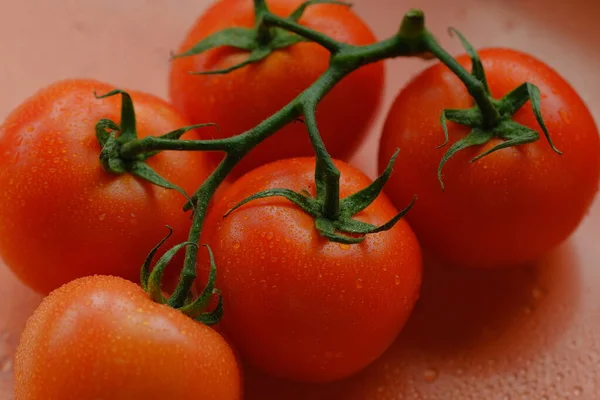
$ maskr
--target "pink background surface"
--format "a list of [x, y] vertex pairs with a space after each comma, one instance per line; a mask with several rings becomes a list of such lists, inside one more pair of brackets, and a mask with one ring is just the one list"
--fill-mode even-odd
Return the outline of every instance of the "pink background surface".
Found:
[[[497, 271], [463, 271], [427, 264], [422, 297], [407, 327], [389, 351], [370, 368], [350, 380], [322, 386], [296, 386], [248, 373], [247, 399], [345, 399], [356, 400], [427, 399], [431, 400], [600, 399], [600, 248], [597, 244], [600, 230], [600, 200], [596, 204], [573, 238], [540, 262], [517, 269]], [[0, 63], [0, 118], [38, 88], [60, 78], [91, 77], [123, 87], [144, 90], [166, 98], [169, 50], [175, 49], [183, 35], [208, 2], [201, 0], [104, 0], [23, 0], [19, 2], [0, 1], [0, 46], [4, 63]], [[567, 1], [522, 0], [463, 0], [443, 1], [355, 0], [355, 9], [382, 39], [396, 30], [403, 13], [413, 6], [426, 10], [428, 26], [452, 53], [460, 48], [444, 31], [451, 25], [461, 30], [477, 46], [507, 46], [527, 51], [551, 64], [574, 85], [600, 122], [600, 81], [596, 75], [600, 64], [600, 3], [593, 0]], [[26, 318], [40, 302], [40, 297], [21, 285], [0, 262], [0, 399], [11, 399], [12, 356]], [[424, 61], [400, 59], [388, 62], [386, 100], [370, 137], [355, 159], [355, 164], [373, 176], [377, 143], [383, 117], [394, 95], [409, 78], [424, 67]]]

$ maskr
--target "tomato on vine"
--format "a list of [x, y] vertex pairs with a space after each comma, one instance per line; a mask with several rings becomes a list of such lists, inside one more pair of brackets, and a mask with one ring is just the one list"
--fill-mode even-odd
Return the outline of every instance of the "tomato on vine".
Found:
[[151, 400], [195, 398], [217, 400], [238, 400], [242, 398], [241, 377], [236, 358], [228, 343], [214, 330], [165, 305], [154, 303], [139, 286], [122, 278], [107, 276], [93, 276], [76, 279], [52, 292], [29, 319], [16, 352], [14, 368], [16, 400], [45, 400], [54, 399], [67, 400], [100, 399], [122, 400], [141, 399]]
[[[386, 196], [370, 189], [362, 190], [371, 183], [363, 173], [343, 162], [334, 162], [341, 172], [340, 191], [340, 218], [331, 220], [322, 215], [322, 203], [314, 200], [319, 190], [315, 185], [315, 158], [298, 158], [282, 160], [255, 169], [235, 182], [224, 192], [207, 218], [201, 241], [209, 244], [214, 251], [219, 270], [217, 285], [222, 292], [225, 311], [221, 326], [245, 360], [269, 374], [297, 381], [329, 381], [346, 377], [364, 368], [378, 357], [392, 342], [405, 324], [417, 299], [421, 280], [421, 256], [419, 244], [408, 224], [399, 218], [406, 210], [399, 214]], [[321, 225], [332, 224], [348, 230], [370, 225], [372, 233], [363, 237], [359, 243], [344, 243], [339, 237], [331, 241], [318, 230]], [[200, 258], [199, 275], [206, 276], [206, 259]], [[255, 199], [226, 214], [233, 207], [249, 197]], [[263, 197], [277, 195], [291, 195], [297, 204], [285, 198]], [[359, 242], [358, 235], [347, 240]], [[390, 228], [389, 219], [397, 224]], [[355, 219], [347, 219], [356, 212]]]
[[[188, 123], [166, 102], [148, 94], [131, 92], [137, 112], [133, 115], [133, 106], [128, 95], [124, 95], [124, 120], [120, 122], [121, 104], [118, 97], [96, 98], [93, 93], [103, 94], [115, 89], [107, 84], [90, 80], [68, 80], [55, 83], [39, 91], [12, 112], [0, 127], [0, 255], [10, 269], [26, 284], [37, 291], [46, 293], [78, 277], [96, 274], [108, 274], [136, 280], [146, 253], [161, 237], [166, 223], [174, 228], [173, 242], [183, 241], [190, 226], [190, 215], [181, 211], [186, 199], [173, 188], [192, 193], [211, 172], [213, 165], [205, 154], [188, 152], [179, 154], [167, 151], [147, 157], [137, 155], [129, 160], [115, 161], [107, 150], [116, 150], [127, 134], [128, 138], [155, 136], [179, 129]], [[197, 138], [196, 131], [189, 131], [185, 138]], [[148, 178], [170, 189], [149, 183]], [[114, 137], [121, 128], [120, 136]]]
[[[465, 40], [468, 53], [456, 59], [465, 69], [471, 64], [476, 83], [467, 91], [455, 73], [440, 63], [429, 68], [416, 77], [399, 93], [388, 114], [381, 140], [379, 166], [383, 169], [389, 156], [399, 147], [402, 151], [397, 163], [397, 170], [386, 189], [387, 195], [401, 205], [417, 193], [419, 200], [407, 218], [423, 245], [442, 258], [455, 264], [478, 267], [513, 265], [539, 258], [566, 239], [576, 228], [589, 209], [598, 188], [600, 172], [600, 144], [596, 125], [584, 102], [571, 86], [555, 71], [530, 55], [511, 49], [484, 49], [479, 52], [481, 60]], [[447, 119], [448, 147], [438, 148], [444, 141], [444, 130], [439, 118]], [[484, 99], [473, 104], [473, 93]], [[444, 63], [451, 66], [454, 61], [446, 58]]]
[[[304, 40], [299, 36], [279, 28], [261, 26], [262, 16], [266, 8], [265, 1], [237, 0], [219, 0], [197, 20], [181, 44], [170, 74], [170, 96], [174, 106], [193, 123], [215, 122], [221, 129], [201, 132], [205, 138], [222, 138], [234, 136], [252, 128], [287, 104], [317, 80], [329, 66], [329, 52], [319, 44]], [[335, 158], [347, 160], [358, 147], [366, 135], [369, 124], [378, 109], [383, 90], [384, 66], [379, 62], [363, 67], [347, 75], [319, 104], [317, 116], [323, 140], [330, 154]], [[342, 3], [334, 1], [268, 0], [268, 9], [274, 14], [326, 35], [338, 41], [354, 45], [365, 45], [375, 42], [375, 37], [366, 24], [350, 10], [347, 4], [309, 4], [314, 3]], [[238, 175], [268, 162], [284, 158], [314, 155], [303, 123], [297, 122], [281, 128], [277, 135], [267, 138], [249, 153], [239, 164], [233, 172]], [[217, 160], [222, 154], [214, 153]]]

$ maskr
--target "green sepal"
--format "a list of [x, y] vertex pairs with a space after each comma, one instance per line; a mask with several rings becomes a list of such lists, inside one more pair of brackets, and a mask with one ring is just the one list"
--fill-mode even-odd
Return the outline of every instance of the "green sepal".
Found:
[[170, 182], [162, 177], [143, 161], [133, 161], [128, 171], [133, 175], [139, 178], [147, 181], [157, 186], [167, 189], [175, 190], [181, 194], [186, 198], [188, 202], [192, 202], [190, 196], [180, 187]]
[[513, 116], [528, 100], [531, 101], [532, 110], [537, 121], [549, 144], [554, 151], [558, 154], [562, 154], [562, 152], [556, 148], [552, 141], [542, 116], [541, 111], [541, 95], [538, 87], [528, 82], [525, 82], [502, 98], [498, 103], [498, 109], [502, 115]]
[[205, 75], [226, 74], [238, 69], [242, 68], [248, 65], [262, 60], [268, 56], [272, 51], [269, 47], [258, 47], [252, 51], [247, 59], [240, 63], [227, 68], [216, 70], [202, 71], [198, 72], [190, 71], [189, 74], [200, 75]]
[[252, 29], [237, 27], [231, 27], [217, 32], [205, 38], [183, 53], [174, 54], [170, 57], [173, 59], [196, 55], [216, 47], [227, 46], [249, 51], [253, 50], [257, 47], [256, 32]]
[[222, 318], [223, 314], [223, 302], [221, 293], [217, 288], [212, 292], [218, 296], [218, 301], [216, 306], [214, 310], [210, 312], [200, 314], [195, 320], [209, 326], [218, 324]]
[[118, 174], [124, 174], [127, 170], [127, 165], [119, 156], [120, 144], [116, 136], [116, 132], [110, 133], [103, 146], [99, 156], [100, 162], [104, 170], [111, 173]]
[[208, 279], [203, 291], [194, 301], [187, 305], [180, 308], [179, 310], [192, 318], [196, 318], [201, 315], [209, 303], [215, 291], [215, 286], [217, 274], [217, 269], [213, 253], [210, 246], [206, 245], [202, 245], [207, 248], [209, 254], [210, 266]]
[[392, 172], [394, 163], [398, 156], [400, 150], [396, 149], [383, 173], [369, 185], [365, 188], [341, 200], [340, 206], [341, 212], [344, 215], [350, 216], [354, 215], [368, 207], [381, 193]]
[[349, 7], [352, 7], [352, 4], [343, 1], [329, 0], [309, 0], [304, 2], [299, 6], [290, 14], [288, 18], [296, 22], [301, 18], [306, 9], [310, 6], [320, 4], [332, 4], [341, 5]]
[[283, 197], [295, 204], [309, 214], [315, 217], [319, 216], [320, 208], [316, 200], [293, 191], [294, 190], [279, 188], [271, 189], [260, 192], [246, 198], [225, 213], [223, 218], [227, 217], [231, 213], [243, 205], [258, 199], [272, 197]]
[[437, 174], [442, 190], [445, 189], [442, 177], [442, 170], [446, 162], [454, 155], [458, 152], [466, 148], [473, 146], [485, 144], [492, 139], [493, 135], [491, 131], [478, 128], [473, 128], [467, 136], [454, 143], [443, 156], [438, 168]]
[[135, 111], [131, 97], [128, 93], [120, 89], [116, 89], [105, 94], [98, 96], [94, 90], [94, 95], [97, 99], [101, 99], [113, 96], [121, 93], [122, 100], [121, 107], [121, 121], [119, 127], [120, 134], [118, 136], [120, 140], [131, 140], [137, 138], [136, 123]]
[[468, 147], [485, 144], [494, 137], [503, 139], [503, 142], [477, 155], [469, 162], [474, 162], [492, 153], [505, 148], [530, 143], [539, 140], [539, 133], [512, 120], [513, 115], [530, 100], [534, 115], [550, 146], [558, 154], [562, 154], [553, 143], [543, 119], [541, 112], [541, 95], [538, 87], [528, 82], [522, 84], [499, 100], [495, 100], [491, 96], [482, 63], [476, 51], [460, 32], [451, 28], [450, 33], [458, 36], [472, 61], [472, 76], [482, 84], [491, 106], [497, 113], [499, 118], [490, 122], [485, 120], [483, 113], [478, 106], [466, 110], [447, 109], [443, 111], [440, 120], [446, 141], [438, 148], [447, 145], [449, 138], [447, 120], [473, 128], [468, 135], [452, 145], [442, 158], [438, 167], [438, 179], [443, 190], [442, 170], [448, 159], [458, 152]]
[[179, 251], [186, 246], [197, 246], [197, 244], [190, 242], [185, 242], [177, 245], [167, 251], [158, 261], [152, 270], [148, 279], [147, 292], [153, 301], [161, 304], [165, 304], [167, 300], [163, 295], [161, 290], [162, 282], [162, 278], [165, 268], [178, 251]]
[[484, 89], [487, 94], [490, 94], [490, 90], [482, 63], [480, 58], [477, 52], [464, 36], [460, 32], [454, 28], [449, 28], [449, 35], [456, 34], [460, 40], [463, 47], [469, 56], [471, 60], [472, 65], [472, 69], [471, 74], [478, 80], [483, 84]]
[[354, 237], [339, 234], [333, 221], [320, 217], [315, 219], [315, 227], [321, 236], [322, 236], [333, 242], [344, 244], [356, 244], [361, 242], [364, 240], [364, 236]]
[[104, 147], [104, 146], [110, 137], [111, 133], [115, 133], [116, 138], [116, 132], [120, 130], [119, 125], [113, 121], [109, 119], [102, 119], [96, 124], [95, 129], [96, 137], [101, 146]]
[[409, 205], [399, 212], [391, 219], [385, 223], [378, 226], [370, 224], [350, 218], [345, 218], [334, 221], [334, 227], [339, 231], [347, 233], [359, 234], [363, 234], [363, 235], [376, 233], [386, 231], [394, 227], [398, 221], [408, 213], [414, 205], [417, 199], [415, 195]]
[[173, 232], [173, 229], [168, 225], [166, 226], [169, 231], [167, 235], [156, 245], [152, 249], [148, 254], [142, 266], [140, 274], [140, 282], [141, 288], [146, 292], [148, 288], [148, 283], [150, 275], [150, 266], [154, 257], [156, 253], [163, 244], [169, 239]]
[[504, 141], [490, 149], [474, 157], [470, 162], [474, 162], [492, 153], [502, 149], [510, 147], [534, 142], [538, 140], [539, 136], [538, 132], [516, 122], [512, 120], [504, 120], [496, 127], [495, 127], [493, 131], [495, 135], [505, 140]]
[[479, 109], [475, 108], [469, 109], [447, 109], [443, 110], [440, 118], [440, 122], [442, 127], [445, 139], [444, 143], [436, 147], [439, 149], [443, 147], [449, 142], [449, 133], [447, 125], [447, 121], [453, 122], [469, 126], [479, 126], [483, 124], [483, 118]]

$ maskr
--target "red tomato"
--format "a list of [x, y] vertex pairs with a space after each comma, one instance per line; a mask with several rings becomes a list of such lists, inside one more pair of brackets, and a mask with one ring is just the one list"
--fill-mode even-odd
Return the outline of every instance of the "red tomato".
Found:
[[181, 399], [190, 398], [220, 400], [241, 400], [240, 372], [233, 352], [225, 340], [212, 329], [191, 319], [175, 309], [152, 302], [146, 293], [135, 284], [121, 278], [108, 276], [93, 276], [78, 279], [63, 286], [50, 294], [29, 319], [16, 352], [14, 368], [16, 400], [57, 399], [65, 400], [98, 399], [124, 400], [139, 399]]
[[[93, 91], [103, 94], [115, 88], [107, 84], [88, 80], [70, 80], [56, 83], [38, 92], [10, 114], [0, 129], [0, 256], [22, 281], [37, 291], [46, 293], [75, 278], [95, 274], [117, 275], [133, 280], [138, 280], [140, 268], [148, 252], [166, 233], [165, 225], [170, 225], [175, 231], [168, 243], [172, 244], [185, 241], [190, 224], [190, 215], [181, 211], [185, 200], [181, 194], [149, 184], [129, 174], [115, 175], [104, 171], [99, 160], [101, 147], [95, 136], [95, 124], [103, 117], [120, 123], [120, 96], [96, 100]], [[203, 153], [164, 152], [148, 159], [147, 163], [161, 175], [191, 193], [201, 184], [211, 171], [212, 164]], [[189, 124], [170, 105], [154, 96], [137, 92], [131, 92], [136, 110], [139, 137], [162, 134]], [[196, 133], [190, 131], [183, 138], [197, 138]]]
[[[569, 84], [547, 65], [526, 54], [506, 49], [486, 49], [479, 52], [485, 69], [492, 95], [498, 99], [526, 81], [538, 86], [542, 94], [541, 111], [553, 142], [563, 155], [555, 153], [542, 133], [528, 103], [514, 115], [515, 121], [540, 132], [540, 139], [533, 143], [504, 149], [488, 155], [473, 163], [468, 162], [478, 154], [500, 143], [501, 139], [493, 139], [485, 145], [472, 147], [458, 152], [443, 168], [444, 192], [435, 174], [442, 156], [450, 146], [470, 132], [468, 127], [449, 123], [450, 142], [444, 148], [436, 149], [445, 139], [439, 119], [444, 108], [468, 109], [474, 104], [463, 85], [444, 65], [436, 64], [412, 80], [399, 94], [389, 112], [381, 141], [379, 167], [383, 169], [396, 148], [402, 149], [393, 174], [386, 188], [387, 194], [400, 206], [417, 194], [418, 202], [406, 217], [425, 247], [452, 263], [478, 267], [515, 264], [536, 259], [566, 239], [576, 228], [588, 210], [598, 189], [600, 166], [600, 150], [597, 127], [585, 104]], [[465, 68], [470, 68], [470, 61], [466, 55], [457, 58]]]
[[[230, 137], [250, 129], [283, 107], [311, 84], [327, 69], [330, 54], [318, 44], [305, 42], [275, 51], [264, 60], [224, 75], [191, 75], [190, 71], [207, 71], [232, 67], [249, 57], [247, 52], [228, 47], [215, 48], [199, 55], [174, 60], [170, 77], [170, 95], [174, 106], [195, 123], [214, 122], [220, 126], [220, 130], [201, 133], [211, 137]], [[383, 90], [384, 76], [383, 62], [361, 68], [345, 78], [326, 96], [318, 107], [317, 117], [324, 142], [334, 158], [349, 159], [366, 135], [369, 123], [377, 110]], [[358, 45], [374, 43], [375, 38], [369, 28], [346, 6], [324, 4], [308, 7], [299, 22], [342, 42]], [[213, 33], [229, 27], [252, 27], [255, 23], [254, 9], [252, 0], [222, 0], [217, 2], [198, 19], [180, 46], [181, 53]], [[310, 156], [314, 154], [303, 123], [291, 123], [274, 136], [263, 142], [247, 156], [236, 170], [238, 174], [274, 160], [299, 156]], [[304, 0], [269, 0], [267, 4], [272, 12], [281, 16], [288, 16]], [[214, 153], [214, 157], [221, 158], [220, 153]]]
[[[421, 279], [421, 255], [418, 243], [410, 227], [402, 220], [389, 231], [370, 235], [360, 244], [350, 245], [331, 242], [321, 237], [315, 228], [313, 218], [284, 198], [267, 198], [248, 203], [224, 218], [223, 213], [246, 197], [269, 188], [287, 188], [298, 191], [307, 190], [314, 195], [314, 158], [299, 158], [278, 161], [259, 168], [242, 177], [226, 190], [207, 219], [201, 242], [209, 244], [214, 251], [218, 270], [217, 286], [222, 290], [225, 311], [221, 326], [245, 360], [269, 374], [297, 381], [329, 381], [345, 377], [361, 370], [383, 353], [400, 331], [410, 315], [418, 295]], [[368, 208], [356, 215], [356, 219], [376, 225], [386, 222], [398, 212], [385, 195], [380, 195]], [[343, 198], [367, 186], [371, 182], [363, 173], [344, 163], [335, 161], [342, 174], [340, 191]], [[199, 265], [199, 275], [206, 277], [208, 262], [204, 253]]]

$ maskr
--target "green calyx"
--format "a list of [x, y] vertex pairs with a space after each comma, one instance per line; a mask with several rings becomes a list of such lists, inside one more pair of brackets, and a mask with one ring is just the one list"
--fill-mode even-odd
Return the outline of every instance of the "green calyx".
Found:
[[224, 218], [245, 204], [257, 199], [272, 197], [284, 197], [296, 205], [314, 218], [316, 228], [320, 235], [331, 241], [346, 244], [353, 244], [362, 242], [366, 235], [389, 230], [412, 208], [416, 198], [388, 222], [378, 226], [366, 223], [353, 218], [357, 214], [369, 206], [381, 193], [392, 172], [393, 165], [398, 154], [398, 150], [392, 157], [385, 171], [367, 187], [351, 195], [340, 200], [338, 212], [334, 215], [328, 215], [326, 204], [326, 194], [323, 170], [317, 158], [315, 180], [317, 189], [315, 198], [306, 192], [299, 193], [291, 190], [282, 188], [265, 190], [248, 197], [232, 208], [225, 214]]
[[[180, 307], [174, 307], [191, 318], [208, 325], [213, 325], [218, 323], [222, 317], [223, 313], [222, 297], [219, 290], [215, 288], [216, 276], [216, 267], [214, 258], [211, 248], [206, 245], [209, 254], [210, 262], [210, 270], [208, 280], [205, 287], [200, 295], [194, 299], [188, 291], [186, 300]], [[150, 272], [150, 266], [156, 253], [160, 248], [172, 234], [172, 230], [168, 225], [169, 233], [150, 251], [143, 264], [140, 276], [140, 281], [142, 289], [147, 292], [151, 299], [156, 303], [171, 305], [168, 300], [164, 295], [161, 288], [162, 279], [166, 266], [179, 251], [188, 246], [198, 247], [197, 243], [186, 242], [176, 245], [164, 253], [156, 263]], [[214, 295], [218, 296], [218, 303], [212, 311], [205, 311]]]
[[168, 141], [173, 142], [179, 140], [183, 134], [193, 129], [208, 126], [214, 126], [214, 124], [201, 124], [189, 126], [170, 132], [158, 137], [148, 137], [140, 140], [137, 135], [135, 111], [131, 97], [127, 92], [117, 89], [103, 95], [99, 96], [94, 92], [95, 98], [100, 99], [120, 94], [122, 99], [121, 112], [121, 125], [109, 119], [102, 119], [95, 125], [96, 137], [102, 148], [100, 155], [100, 161], [103, 168], [108, 172], [115, 174], [129, 173], [139, 178], [161, 187], [178, 191], [190, 201], [190, 198], [183, 189], [163, 178], [145, 162], [150, 157], [160, 152], [156, 150], [138, 152], [128, 155], [127, 150], [135, 145], [137, 150], [140, 146], [150, 142]]
[[[310, 0], [303, 3], [286, 18], [280, 18], [269, 12], [265, 0], [254, 0], [256, 20], [254, 28], [233, 27], [225, 29], [211, 35], [202, 40], [186, 51], [172, 56], [173, 59], [197, 55], [213, 48], [224, 46], [232, 47], [249, 52], [248, 58], [240, 63], [224, 69], [198, 72], [190, 71], [190, 73], [203, 75], [216, 74], [225, 74], [262, 60], [267, 57], [274, 51], [288, 47], [300, 42], [308, 41], [312, 38], [316, 38], [328, 40], [328, 38], [309, 29], [305, 29], [297, 23], [307, 8], [312, 5], [319, 4], [336, 4], [344, 6], [350, 6], [350, 4], [341, 1], [331, 0]], [[296, 31], [300, 30], [302, 32], [295, 33], [286, 29], [292, 28]], [[337, 49], [339, 43], [330, 41]]]
[[480, 146], [495, 138], [503, 139], [501, 143], [479, 154], [470, 161], [474, 162], [501, 149], [537, 141], [540, 136], [537, 131], [516, 122], [512, 119], [515, 113], [529, 101], [537, 121], [551, 148], [558, 154], [562, 154], [553, 144], [541, 114], [541, 99], [539, 87], [527, 82], [522, 84], [499, 100], [492, 98], [483, 66], [477, 52], [461, 33], [454, 29], [449, 30], [458, 36], [471, 60], [472, 66], [470, 74], [452, 58], [446, 53], [430, 38], [429, 48], [431, 52], [452, 70], [464, 82], [476, 105], [469, 109], [447, 109], [443, 111], [440, 120], [445, 136], [445, 141], [440, 147], [446, 146], [449, 139], [447, 120], [473, 128], [469, 134], [452, 145], [443, 156], [438, 167], [438, 179], [443, 190], [442, 170], [447, 161], [459, 151], [472, 146]]

